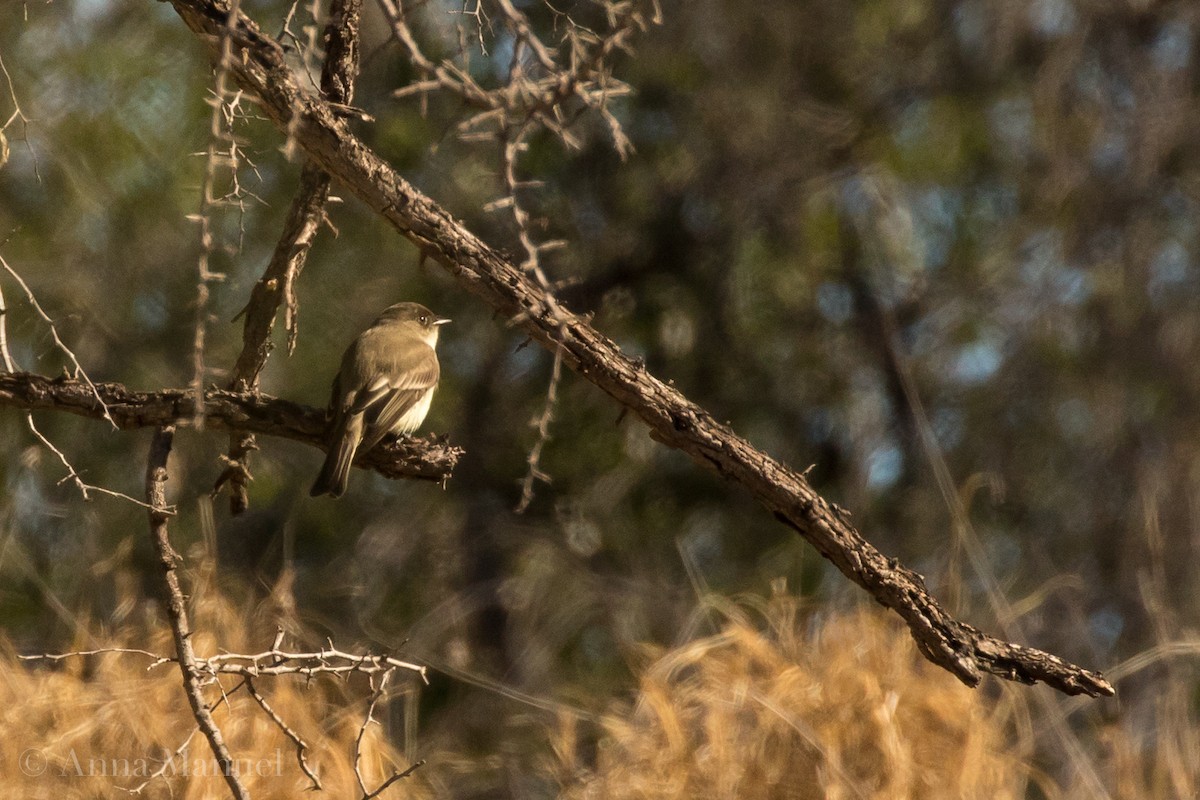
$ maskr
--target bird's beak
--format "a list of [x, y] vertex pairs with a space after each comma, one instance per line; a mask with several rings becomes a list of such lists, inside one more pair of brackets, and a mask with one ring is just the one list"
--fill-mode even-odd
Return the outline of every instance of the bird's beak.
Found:
[[446, 318], [438, 318], [431, 324], [435, 326], [440, 326], [448, 323], [453, 320]]

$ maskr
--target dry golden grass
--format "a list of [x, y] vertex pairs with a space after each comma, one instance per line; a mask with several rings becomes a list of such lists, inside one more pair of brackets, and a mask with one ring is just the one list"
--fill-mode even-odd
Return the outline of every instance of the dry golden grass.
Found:
[[[920, 657], [906, 631], [886, 612], [874, 608], [821, 618], [801, 615], [798, 600], [780, 595], [770, 601], [711, 602], [719, 632], [649, 656], [633, 704], [614, 706], [598, 732], [565, 720], [553, 731], [542, 761], [564, 800], [665, 800], [669, 798], [939, 800], [1095, 797], [1095, 783], [1079, 780], [1080, 769], [1057, 769], [1055, 779], [1031, 766], [1065, 764], [1050, 735], [1035, 746], [1036, 730], [1048, 730], [1022, 686], [1000, 693], [968, 689]], [[0, 649], [0, 786], [5, 797], [69, 799], [127, 796], [118, 789], [135, 787], [182, 743], [194, 726], [173, 663], [146, 672], [143, 657], [112, 655], [75, 659], [50, 667], [19, 662], [9, 646]], [[1177, 680], [1158, 706], [1150, 729], [1134, 735], [1129, 720], [1111, 719], [1091, 730], [1085, 768], [1115, 798], [1195, 797], [1198, 724], [1186, 681]], [[283, 678], [258, 682], [279, 714], [311, 744], [309, 759], [327, 790], [313, 797], [359, 798], [352, 757], [368, 694], [364, 682]], [[215, 713], [233, 753], [242, 759], [242, 777], [255, 798], [292, 798], [306, 793], [310, 784], [296, 764], [293, 745], [243, 692]], [[214, 653], [219, 630], [222, 648], [243, 652], [262, 649], [273, 637], [280, 604], [253, 606], [228, 600], [206, 576], [196, 576], [195, 643], [199, 653]], [[197, 734], [166, 776], [148, 784], [141, 796], [196, 800], [228, 797], [227, 787], [214, 770], [206, 742]], [[430, 752], [430, 766], [386, 793], [386, 797], [452, 796], [456, 781], [497, 767], [488, 760], [451, 752]], [[126, 617], [106, 644], [170, 652], [170, 638], [160, 619], [139, 623]], [[366, 739], [364, 770], [372, 787], [405, 762], [380, 726], [371, 727]], [[594, 757], [580, 757], [584, 739], [598, 739]]]
[[756, 625], [745, 609], [725, 608], [722, 631], [660, 655], [643, 674], [636, 704], [627, 714], [610, 717], [593, 771], [573, 763], [575, 730], [566, 725], [558, 750], [573, 781], [564, 793], [572, 800], [591, 798], [726, 798], [748, 800], [775, 798], [924, 798], [984, 798], [998, 800], [1023, 796], [1028, 770], [1013, 756], [1003, 724], [992, 707], [996, 701], [966, 688], [944, 672], [927, 664], [916, 652], [909, 635], [878, 611], [863, 611], [826, 620], [810, 634], [798, 625], [796, 600], [780, 596], [760, 610], [762, 621]]
[[[171, 756], [195, 726], [182, 691], [177, 665], [169, 664], [146, 671], [147, 658], [115, 654], [67, 660], [52, 668], [19, 662], [9, 646], [0, 657], [0, 783], [5, 797], [71, 799], [125, 797], [121, 788], [137, 787], [168, 758], [173, 760], [167, 775], [146, 785], [141, 797], [204, 800], [229, 797], [228, 788], [215, 769], [207, 742], [197, 732], [184, 752]], [[353, 744], [361, 725], [369, 692], [363, 679], [352, 679], [349, 685], [325, 676], [310, 681], [291, 676], [257, 680], [256, 686], [285, 721], [310, 744], [308, 762], [317, 772], [327, 792], [313, 796], [360, 797], [353, 768]], [[213, 713], [239, 765], [240, 776], [254, 798], [295, 798], [310, 786], [297, 764], [294, 746], [243, 690]], [[270, 613], [252, 613], [225, 599], [204, 579], [193, 611], [196, 649], [201, 655], [216, 652], [212, 631], [220, 631], [220, 646], [234, 652], [254, 652], [268, 647], [276, 631]], [[371, 788], [406, 762], [387, 741], [379, 725], [371, 725], [363, 744], [363, 771]], [[170, 636], [159, 619], [146, 624], [128, 623], [106, 646], [141, 648], [171, 654]], [[424, 797], [418, 772], [404, 788], [406, 797]], [[214, 686], [207, 689], [210, 703], [220, 697]], [[225, 678], [226, 691], [237, 681]]]

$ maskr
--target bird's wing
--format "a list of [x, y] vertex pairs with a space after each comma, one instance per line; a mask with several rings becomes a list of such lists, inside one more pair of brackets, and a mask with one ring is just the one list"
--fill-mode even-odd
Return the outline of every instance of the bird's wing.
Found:
[[381, 386], [372, 385], [365, 394], [377, 395], [376, 403], [382, 403], [377, 414], [368, 416], [370, 424], [360, 446], [364, 453], [374, 446], [386, 435], [394, 431], [405, 415], [424, 399], [429, 392], [436, 387], [440, 376], [440, 368], [434, 351], [430, 347], [420, 361], [402, 372], [398, 380], [375, 382]]
[[372, 407], [384, 402], [393, 390], [393, 388], [386, 378], [376, 378], [369, 386], [365, 386], [355, 392], [349, 398], [344, 412], [349, 415], [362, 414]]

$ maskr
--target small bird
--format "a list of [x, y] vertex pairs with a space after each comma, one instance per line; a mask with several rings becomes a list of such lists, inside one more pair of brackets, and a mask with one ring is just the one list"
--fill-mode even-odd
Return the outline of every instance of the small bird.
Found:
[[333, 383], [330, 411], [331, 422], [328, 455], [309, 493], [314, 497], [326, 493], [338, 498], [346, 491], [351, 465], [358, 450], [368, 451], [389, 433], [408, 434], [416, 430], [427, 415], [441, 373], [435, 349], [441, 326], [449, 322], [418, 303], [404, 302], [389, 307], [350, 345], [343, 356], [340, 369]]

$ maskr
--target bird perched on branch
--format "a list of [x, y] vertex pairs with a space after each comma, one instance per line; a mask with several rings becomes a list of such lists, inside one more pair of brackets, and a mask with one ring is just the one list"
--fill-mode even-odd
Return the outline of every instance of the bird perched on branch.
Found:
[[324, 494], [340, 497], [346, 490], [351, 465], [358, 450], [369, 451], [388, 433], [409, 434], [416, 430], [427, 415], [440, 375], [440, 368], [435, 349], [441, 326], [450, 321], [439, 317], [419, 303], [405, 302], [388, 307], [346, 350], [333, 385], [330, 407], [329, 449], [325, 462], [309, 493], [314, 497]]

